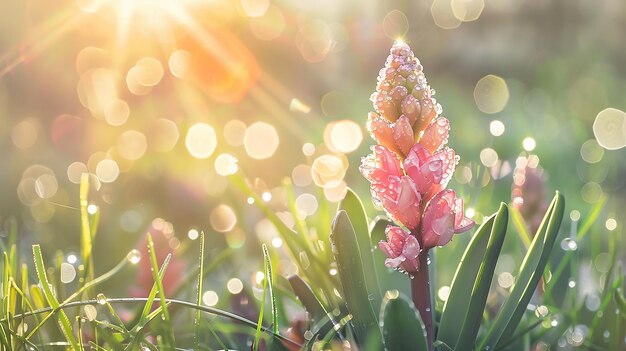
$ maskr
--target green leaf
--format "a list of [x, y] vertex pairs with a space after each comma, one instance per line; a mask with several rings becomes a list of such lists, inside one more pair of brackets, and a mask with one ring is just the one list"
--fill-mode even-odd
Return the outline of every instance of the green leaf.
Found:
[[58, 322], [63, 333], [70, 345], [75, 350], [83, 350], [79, 346], [73, 334], [72, 324], [64, 311], [58, 308], [60, 305], [56, 297], [52, 291], [48, 280], [40, 246], [38, 245], [33, 245], [32, 247], [35, 266], [37, 276], [41, 283], [41, 287], [44, 295], [50, 306], [53, 310], [58, 310]]
[[524, 313], [544, 270], [558, 234], [564, 211], [564, 198], [558, 191], [551, 203], [524, 259], [516, 278], [516, 282], [511, 289], [508, 297], [504, 302], [490, 328], [478, 349], [493, 348], [500, 342], [502, 335], [513, 335]]
[[402, 351], [406, 350], [427, 351], [428, 347], [425, 328], [420, 316], [415, 307], [405, 296], [399, 294], [398, 291], [388, 291], [385, 295], [381, 307], [380, 315], [381, 325], [381, 330], [385, 347], [389, 351]]
[[493, 224], [486, 250], [484, 257], [475, 280], [469, 303], [468, 310], [460, 335], [457, 341], [455, 349], [459, 350], [475, 344], [485, 307], [486, 302], [496, 266], [502, 247], [506, 233], [508, 224], [508, 207], [502, 202], [497, 213]]
[[353, 318], [351, 322], [354, 328], [357, 339], [360, 343], [364, 343], [370, 334], [376, 333], [380, 341], [380, 336], [377, 324], [377, 320], [368, 295], [362, 262], [355, 232], [346, 211], [340, 210], [335, 217], [332, 228], [331, 239], [332, 250], [335, 256], [336, 262], [345, 300], [349, 311]]
[[459, 336], [469, 308], [468, 300], [471, 296], [475, 281], [482, 263], [496, 216], [494, 214], [485, 220], [475, 233], [461, 259], [452, 282], [449, 295], [444, 305], [438, 331], [437, 340], [450, 347], [456, 345]]
[[287, 278], [294, 292], [306, 310], [310, 315], [314, 322], [320, 321], [326, 317], [329, 314], [318, 299], [313, 292], [311, 288], [299, 275], [293, 275]]
[[372, 253], [372, 247], [368, 222], [364, 207], [358, 196], [352, 190], [348, 188], [345, 196], [339, 205], [339, 210], [344, 210], [347, 214], [353, 226], [356, 236], [356, 240], [358, 245], [361, 258], [364, 269], [364, 275], [368, 293], [372, 299], [372, 305], [376, 311], [380, 306], [382, 301], [382, 296], [375, 267], [374, 259]]

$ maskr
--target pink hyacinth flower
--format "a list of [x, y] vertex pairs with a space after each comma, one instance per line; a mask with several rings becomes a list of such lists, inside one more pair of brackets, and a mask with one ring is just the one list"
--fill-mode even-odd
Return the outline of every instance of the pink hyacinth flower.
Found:
[[384, 208], [391, 217], [397, 220], [410, 229], [414, 229], [418, 227], [420, 219], [420, 210], [421, 196], [415, 184], [412, 179], [404, 174], [399, 160], [395, 154], [383, 146], [377, 145], [372, 147], [373, 153], [363, 159], [360, 169], [361, 173], [371, 182], [371, 189], [374, 200]]
[[385, 265], [390, 268], [396, 268], [409, 273], [416, 273], [419, 267], [418, 258], [420, 251], [420, 246], [418, 241], [414, 236], [397, 226], [387, 226], [385, 233], [386, 233], [387, 241], [379, 241], [379, 249], [388, 257], [385, 261]]
[[413, 146], [404, 163], [404, 168], [407, 174], [414, 182], [419, 192], [423, 196], [422, 200], [427, 201], [440, 191], [444, 189], [451, 178], [457, 161], [454, 150], [446, 147], [432, 154], [426, 148], [419, 143]]
[[464, 216], [463, 198], [458, 198], [453, 190], [448, 189], [440, 192], [435, 195], [426, 206], [422, 222], [422, 228], [421, 237], [424, 249], [428, 249], [437, 246], [441, 246], [446, 244], [451, 240], [453, 235], [464, 232], [472, 228], [475, 223], [470, 219]]

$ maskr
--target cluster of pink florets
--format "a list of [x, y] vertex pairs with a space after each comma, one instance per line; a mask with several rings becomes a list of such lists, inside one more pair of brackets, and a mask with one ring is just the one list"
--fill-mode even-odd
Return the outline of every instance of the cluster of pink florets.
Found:
[[362, 159], [361, 172], [370, 182], [374, 202], [384, 208], [390, 218], [402, 226], [388, 226], [386, 230], [387, 241], [381, 241], [378, 246], [388, 257], [386, 265], [412, 274], [419, 269], [418, 258], [420, 253], [433, 247], [443, 245], [450, 241], [453, 234], [469, 230], [475, 223], [464, 216], [463, 201], [453, 190], [445, 189], [453, 173], [458, 160], [453, 149], [446, 146], [450, 128], [448, 119], [440, 116], [442, 109], [432, 96], [434, 92], [428, 85], [420, 63], [406, 43], [397, 41], [393, 46], [384, 67], [379, 74], [377, 87], [371, 98], [376, 112], [370, 112], [368, 119], [368, 129], [378, 144], [372, 147], [373, 153]]

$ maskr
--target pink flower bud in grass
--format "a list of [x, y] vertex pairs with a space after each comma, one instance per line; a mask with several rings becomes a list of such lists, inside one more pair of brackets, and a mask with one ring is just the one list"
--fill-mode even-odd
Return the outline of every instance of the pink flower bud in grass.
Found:
[[426, 249], [447, 244], [452, 238], [453, 234], [465, 232], [473, 227], [474, 221], [464, 216], [463, 200], [456, 197], [456, 193], [452, 190], [447, 189], [440, 192], [435, 195], [426, 206], [422, 222], [421, 238], [424, 248]]
[[385, 265], [391, 268], [397, 268], [410, 274], [416, 272], [418, 269], [418, 258], [420, 251], [420, 246], [418, 240], [411, 234], [396, 226], [387, 226], [385, 233], [386, 233], [387, 241], [379, 241], [379, 249], [388, 257], [385, 262]]

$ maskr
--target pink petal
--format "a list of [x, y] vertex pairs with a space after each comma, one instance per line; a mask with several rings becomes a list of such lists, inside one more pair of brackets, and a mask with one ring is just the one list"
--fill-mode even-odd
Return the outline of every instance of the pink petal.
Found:
[[434, 153], [447, 143], [450, 126], [449, 121], [444, 117], [438, 118], [425, 129], [422, 135], [419, 140], [419, 143], [427, 150], [432, 154]]
[[405, 261], [405, 257], [403, 256], [400, 256], [392, 258], [387, 258], [385, 261], [385, 265], [390, 268], [397, 268]]
[[410, 229], [414, 229], [418, 227], [420, 219], [420, 209], [421, 197], [417, 190], [412, 180], [408, 177], [404, 176], [401, 180], [398, 190], [398, 197], [395, 206], [386, 207], [386, 210], [395, 218], [408, 228]]
[[402, 251], [402, 255], [408, 258], [415, 259], [417, 258], [420, 252], [420, 246], [418, 240], [412, 235], [408, 235], [405, 241], [404, 246]]
[[407, 117], [411, 126], [413, 126], [419, 117], [421, 113], [421, 107], [418, 100], [412, 95], [408, 95], [401, 104], [401, 113]]
[[384, 241], [380, 241], [378, 244], [379, 249], [388, 257], [395, 257], [396, 255], [393, 251], [388, 243]]
[[414, 143], [413, 131], [409, 120], [406, 116], [402, 115], [396, 122], [394, 125], [393, 133], [393, 137], [398, 148], [404, 155], [408, 154], [412, 147]]
[[419, 101], [421, 108], [420, 114], [418, 118], [413, 127], [415, 133], [419, 135], [419, 133], [423, 131], [431, 122], [436, 115], [436, 113], [432, 99], [430, 97], [426, 97]]
[[394, 138], [394, 130], [391, 125], [388, 121], [382, 118], [377, 114], [373, 112], [368, 113], [368, 129], [372, 135], [378, 143], [397, 153], [400, 153], [400, 151], [396, 145]]
[[455, 202], [454, 208], [455, 216], [454, 233], [461, 233], [466, 231], [470, 229], [475, 225], [474, 221], [464, 216], [464, 207], [462, 198], [456, 197]]
[[383, 146], [378, 145], [373, 147], [373, 150], [379, 163], [381, 168], [387, 171], [390, 175], [402, 176], [403, 174], [401, 167], [400, 161], [396, 155], [388, 149]]
[[454, 192], [451, 190], [443, 190], [435, 195], [429, 202], [424, 211], [424, 215], [422, 221], [422, 228], [421, 237], [425, 250], [435, 246], [441, 246], [448, 242], [454, 232], [454, 215], [452, 206], [454, 203]]

